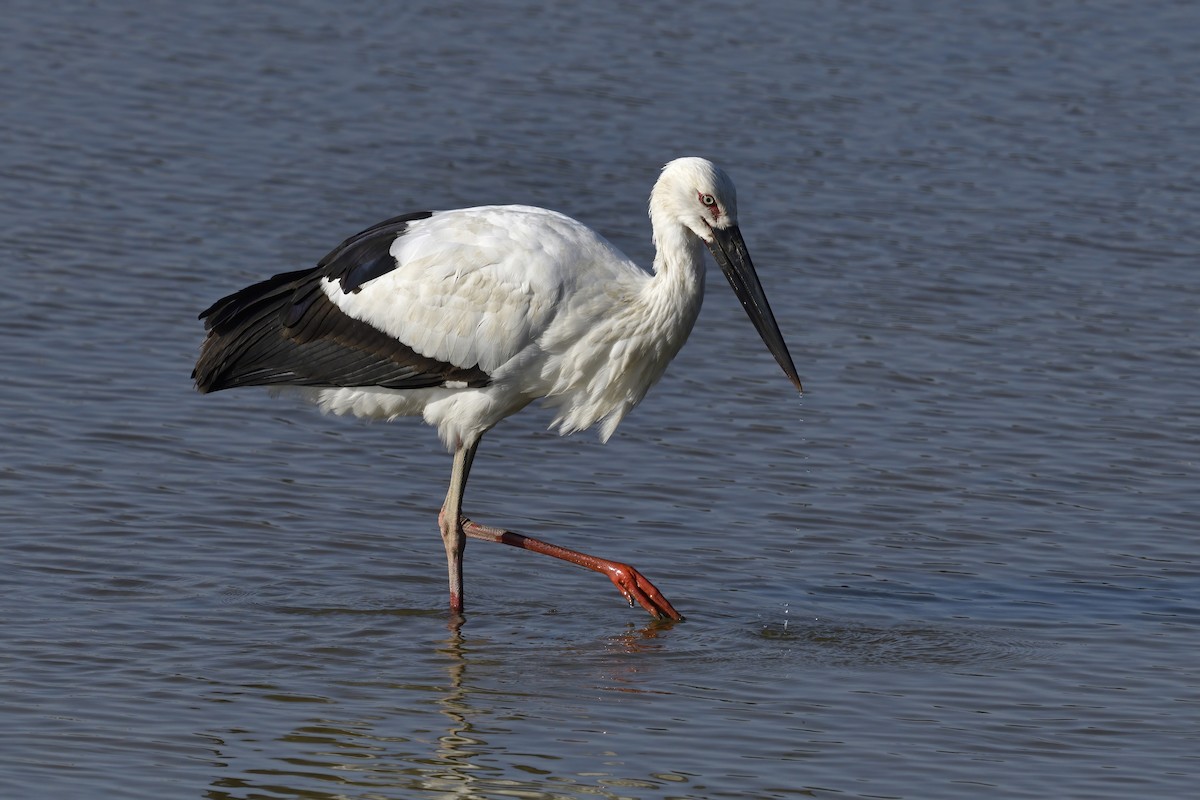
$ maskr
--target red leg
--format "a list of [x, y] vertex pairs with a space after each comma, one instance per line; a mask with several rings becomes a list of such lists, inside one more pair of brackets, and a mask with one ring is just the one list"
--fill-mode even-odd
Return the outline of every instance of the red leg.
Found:
[[505, 544], [548, 555], [586, 568], [607, 575], [632, 607], [636, 601], [652, 616], [662, 619], [684, 620], [683, 618], [650, 581], [630, 565], [593, 556], [502, 529], [481, 525], [463, 517], [460, 526], [463, 533], [472, 538]]
[[439, 516], [439, 524], [447, 555], [451, 611], [460, 621], [464, 606], [462, 571], [462, 561], [466, 537], [501, 543], [548, 555], [607, 575], [631, 606], [636, 602], [655, 618], [683, 619], [652, 583], [632, 566], [578, 552], [506, 530], [480, 525], [466, 518], [461, 513], [465, 485], [480, 440], [456, 447], [450, 486]]

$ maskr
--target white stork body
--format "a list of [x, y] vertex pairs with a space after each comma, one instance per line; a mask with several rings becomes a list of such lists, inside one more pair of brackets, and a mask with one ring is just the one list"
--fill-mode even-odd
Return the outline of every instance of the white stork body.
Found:
[[460, 366], [478, 366], [491, 377], [489, 385], [473, 388], [458, 385], [410, 390], [364, 387], [309, 388], [302, 391], [326, 411], [372, 418], [420, 415], [435, 428], [449, 449], [474, 442], [497, 423], [539, 397], [559, 411], [552, 425], [566, 435], [602, 422], [600, 436], [604, 441], [659, 378], [691, 330], [701, 305], [704, 268], [698, 241], [683, 260], [661, 266], [653, 277], [592, 230], [557, 212], [526, 206], [495, 206], [436, 212], [427, 219], [411, 222], [389, 249], [398, 266], [356, 292], [344, 292], [336, 279], [325, 278], [321, 289], [344, 313], [383, 331], [430, 358]]
[[801, 385], [737, 227], [736, 193], [729, 176], [704, 159], [686, 157], [667, 164], [651, 193], [650, 212], [657, 252], [652, 273], [644, 271], [591, 229], [556, 212], [524, 206], [492, 206], [412, 214], [387, 220], [344, 241], [312, 269], [280, 274], [221, 299], [200, 315], [209, 330], [193, 375], [201, 392], [253, 385], [295, 388], [328, 412], [373, 418], [422, 415], [455, 455], [451, 484], [438, 519], [447, 553], [452, 612], [463, 611], [462, 558], [466, 536], [505, 543], [540, 552], [607, 574], [631, 604], [636, 601], [654, 616], [683, 619], [657, 589], [632, 567], [472, 522], [461, 513], [463, 492], [480, 437], [495, 424], [539, 398], [558, 411], [553, 426], [565, 434], [598, 425], [604, 441], [658, 379], [690, 333], [700, 308], [704, 281], [704, 246], [710, 249], [768, 347], [798, 390]]

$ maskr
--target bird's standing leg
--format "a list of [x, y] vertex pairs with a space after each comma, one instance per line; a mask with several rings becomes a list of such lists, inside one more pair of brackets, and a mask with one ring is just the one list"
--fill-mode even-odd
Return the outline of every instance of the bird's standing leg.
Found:
[[451, 480], [447, 495], [439, 516], [439, 525], [447, 556], [451, 613], [461, 615], [464, 607], [462, 562], [466, 539], [462, 523], [462, 502], [465, 486], [478, 444], [478, 440], [465, 446], [460, 443], [455, 452]]
[[505, 544], [548, 555], [601, 573], [609, 577], [632, 607], [635, 601], [654, 617], [682, 620], [682, 615], [678, 613], [653, 584], [632, 566], [586, 554], [506, 530], [478, 524], [463, 517], [461, 528], [469, 537]]

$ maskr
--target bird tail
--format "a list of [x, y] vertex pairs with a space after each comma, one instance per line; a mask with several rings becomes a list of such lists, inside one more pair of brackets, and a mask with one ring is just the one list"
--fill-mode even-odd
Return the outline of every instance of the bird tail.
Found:
[[297, 290], [312, 276], [313, 268], [280, 274], [231, 294], [217, 301], [199, 315], [208, 331], [192, 376], [198, 390], [205, 393], [242, 386], [296, 383], [296, 373], [280, 366], [287, 339], [285, 332], [287, 311], [293, 306]]
[[374, 387], [393, 389], [414, 389], [450, 386], [480, 387], [488, 385], [492, 378], [478, 366], [462, 367], [422, 355], [389, 334], [343, 312], [325, 293], [326, 268], [321, 267], [280, 274], [223, 298], [202, 313], [208, 332], [192, 375], [198, 390], [204, 393], [245, 386]]

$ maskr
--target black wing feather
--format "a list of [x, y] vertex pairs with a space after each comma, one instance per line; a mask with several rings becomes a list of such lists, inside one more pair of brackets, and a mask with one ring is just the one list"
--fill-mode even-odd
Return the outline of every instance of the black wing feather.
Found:
[[477, 366], [462, 367], [423, 356], [389, 335], [342, 312], [320, 288], [325, 278], [338, 280], [345, 292], [358, 292], [365, 283], [397, 267], [390, 253], [391, 245], [411, 221], [430, 217], [430, 211], [390, 218], [346, 240], [321, 260], [316, 268], [280, 274], [222, 298], [200, 314], [208, 331], [192, 376], [201, 392], [256, 385], [289, 385], [323, 387], [378, 387], [405, 389], [436, 387], [452, 381], [475, 387], [488, 385], [491, 377]]
[[357, 293], [365, 283], [394, 269], [396, 264], [390, 253], [391, 246], [397, 237], [403, 233], [410, 222], [430, 217], [433, 213], [426, 211], [397, 216], [379, 223], [343, 241], [318, 263], [318, 269], [326, 269], [325, 276], [340, 281], [342, 291], [346, 293]]

